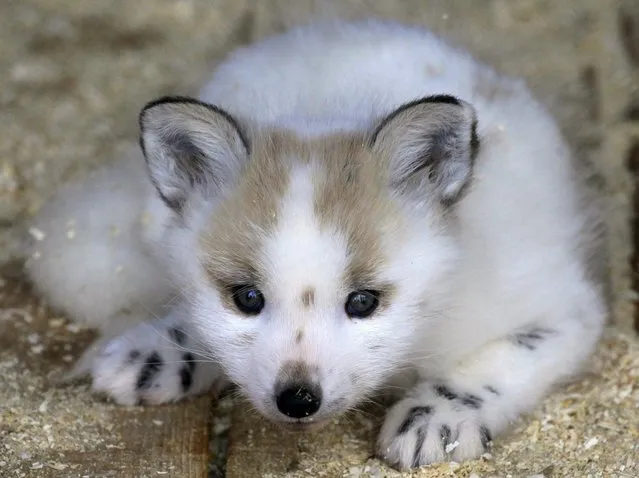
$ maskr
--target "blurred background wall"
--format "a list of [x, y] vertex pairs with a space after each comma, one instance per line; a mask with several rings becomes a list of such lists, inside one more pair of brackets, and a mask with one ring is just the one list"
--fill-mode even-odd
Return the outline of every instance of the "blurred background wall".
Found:
[[639, 165], [639, 2], [632, 0], [278, 0], [113, 0], [109, 2], [61, 0], [3, 0], [0, 4], [0, 236], [0, 266], [20, 259], [20, 221], [34, 212], [61, 183], [80, 176], [101, 163], [113, 160], [136, 136], [136, 121], [139, 108], [152, 97], [169, 93], [194, 94], [208, 71], [234, 46], [253, 41], [310, 18], [334, 15], [352, 19], [371, 15], [424, 25], [467, 49], [505, 73], [523, 76], [559, 121], [564, 132], [577, 154], [593, 162], [602, 179], [601, 193], [605, 196], [611, 237], [614, 321], [629, 330], [635, 322], [635, 294], [633, 266], [639, 262], [634, 256], [636, 237], [633, 220], [639, 200], [635, 200], [635, 178]]

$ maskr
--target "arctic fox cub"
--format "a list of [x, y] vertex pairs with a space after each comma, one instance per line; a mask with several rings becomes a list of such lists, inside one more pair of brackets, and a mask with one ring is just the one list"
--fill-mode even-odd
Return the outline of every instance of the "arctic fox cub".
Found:
[[198, 98], [164, 97], [147, 104], [140, 114], [140, 153], [65, 189], [46, 205], [31, 226], [41, 232], [26, 267], [31, 280], [48, 301], [71, 318], [102, 330], [104, 335], [75, 371], [90, 373], [94, 389], [122, 404], [160, 404], [233, 384], [270, 420], [299, 429], [321, 424], [379, 392], [403, 390], [388, 412], [377, 442], [379, 455], [402, 470], [442, 460], [468, 460], [482, 455], [494, 436], [535, 405], [555, 384], [577, 373], [599, 339], [608, 313], [600, 283], [593, 279], [590, 260], [600, 247], [597, 210], [583, 196], [577, 168], [555, 122], [520, 80], [505, 78], [422, 29], [373, 20], [306, 25], [237, 51], [218, 67]]

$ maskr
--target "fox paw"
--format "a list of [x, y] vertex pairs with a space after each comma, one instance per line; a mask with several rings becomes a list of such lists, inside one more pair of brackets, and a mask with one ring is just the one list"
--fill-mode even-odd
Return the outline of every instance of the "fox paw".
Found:
[[174, 402], [189, 396], [196, 395], [212, 390], [219, 391], [226, 383], [220, 365], [199, 355], [193, 350], [190, 339], [184, 329], [178, 326], [152, 323], [142, 323], [102, 345], [92, 360], [89, 372], [92, 379], [92, 388], [94, 392], [103, 394], [115, 402], [122, 405], [158, 404]]
[[487, 452], [491, 444], [491, 431], [482, 414], [485, 399], [489, 398], [480, 394], [462, 393], [442, 384], [421, 384], [409, 395], [395, 404], [388, 412], [378, 438], [378, 452], [385, 461], [401, 470], [405, 470], [443, 461], [453, 461], [460, 462], [481, 457], [483, 453]]

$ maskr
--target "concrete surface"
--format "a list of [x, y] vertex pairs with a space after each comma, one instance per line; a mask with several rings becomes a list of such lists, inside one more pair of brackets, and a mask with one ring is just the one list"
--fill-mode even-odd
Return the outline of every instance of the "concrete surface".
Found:
[[[637, 294], [632, 288], [633, 198], [636, 180], [627, 163], [639, 144], [639, 3], [635, 0], [396, 0], [159, 0], [74, 2], [70, 0], [3, 0], [0, 4], [0, 232], [0, 269], [5, 277], [19, 271], [21, 220], [34, 212], [61, 183], [82, 176], [87, 170], [112, 159], [135, 138], [136, 115], [143, 102], [164, 93], [193, 93], [206, 72], [234, 45], [253, 40], [330, 9], [352, 19], [370, 14], [426, 25], [506, 72], [523, 76], [556, 117], [575, 151], [595, 164], [604, 181], [602, 192], [609, 210], [614, 320], [620, 329], [631, 330]], [[638, 476], [635, 462], [623, 460], [637, 455], [635, 430], [639, 429], [636, 344], [615, 331], [600, 350], [591, 378], [548, 400], [511, 440], [498, 444], [493, 458], [472, 467], [483, 476], [525, 476], [555, 467], [554, 476]], [[83, 341], [60, 339], [61, 352], [46, 353], [48, 344], [62, 333], [21, 320], [34, 305], [28, 294], [9, 306], [0, 294], [0, 335], [4, 349], [0, 351], [0, 467], [1, 476], [47, 476], [43, 470], [63, 476], [81, 476], [80, 469], [31, 468], [35, 463], [58, 463], [55, 453], [66, 450], [46, 441], [50, 429], [68, 438], [68, 447], [93, 464], [112, 453], [117, 419], [80, 386], [61, 393], [49, 390], [42, 377], [73, 358]], [[385, 476], [389, 471], [366, 459], [372, 443], [373, 421], [350, 418], [309, 439], [294, 442], [264, 425], [264, 441], [261, 422], [248, 419], [241, 405], [233, 415], [228, 476], [279, 476], [287, 469], [295, 476]], [[447, 464], [422, 476], [470, 476], [470, 468], [451, 469]], [[39, 350], [44, 341], [43, 352], [32, 357], [15, 352], [18, 342]], [[141, 459], [138, 464], [138, 476], [164, 471]], [[44, 462], [27, 455], [33, 450], [43, 450]], [[15, 445], [18, 435], [30, 452]], [[65, 403], [71, 406], [72, 416], [63, 410]], [[187, 444], [188, 434], [175, 439]], [[103, 476], [93, 468], [89, 476]], [[148, 436], [156, 436], [150, 424]], [[611, 404], [608, 412], [600, 405]]]

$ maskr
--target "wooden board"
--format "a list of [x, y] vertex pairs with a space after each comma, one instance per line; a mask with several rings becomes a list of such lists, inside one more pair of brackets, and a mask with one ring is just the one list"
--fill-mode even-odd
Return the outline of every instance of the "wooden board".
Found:
[[350, 468], [364, 465], [373, 454], [376, 430], [378, 422], [369, 411], [365, 414], [349, 414], [334, 420], [324, 428], [315, 432], [298, 432], [286, 431], [263, 418], [248, 403], [238, 403], [233, 412], [229, 441], [229, 448], [226, 472], [226, 478], [254, 478], [286, 476], [292, 477], [307, 476], [341, 477], [347, 476]]
[[97, 476], [137, 477], [152, 476], [206, 477], [209, 459], [208, 445], [209, 441], [211, 398], [205, 397], [169, 406], [153, 407], [122, 407], [105, 402], [89, 392], [87, 384], [57, 387], [48, 380], [49, 375], [67, 366], [91, 339], [91, 333], [78, 330], [39, 303], [23, 283], [4, 280], [0, 290], [0, 476], [48, 477]]
[[[631, 227], [633, 243], [633, 253], [631, 259], [632, 287], [636, 294], [639, 290], [639, 140], [629, 148], [627, 160], [627, 167], [633, 179], [634, 187], [632, 210]], [[634, 320], [634, 324], [635, 330], [639, 332], [639, 301], [635, 301]]]

